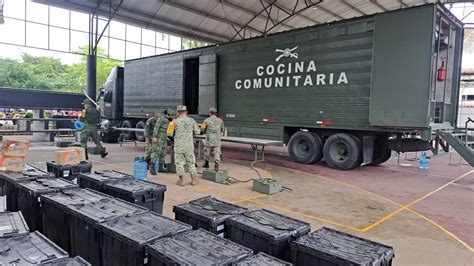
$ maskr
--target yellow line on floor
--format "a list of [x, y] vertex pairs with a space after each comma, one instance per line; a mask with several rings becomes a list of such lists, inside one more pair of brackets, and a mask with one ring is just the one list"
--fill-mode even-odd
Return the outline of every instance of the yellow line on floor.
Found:
[[[457, 241], [468, 249], [469, 251], [474, 252], [474, 248], [465, 242], [453, 233], [448, 230], [441, 225], [420, 213], [409, 208], [404, 209], [410, 212], [427, 221]], [[344, 182], [327, 177], [322, 176], [317, 174], [304, 172], [305, 171], [295, 170], [295, 171], [311, 175], [320, 178], [342, 184], [364, 192], [380, 198], [385, 200], [402, 208], [404, 205], [378, 194], [367, 190], [349, 183]], [[469, 174], [469, 172], [465, 174]]]
[[348, 225], [343, 224], [317, 216], [308, 214], [302, 212], [296, 211], [280, 206], [272, 204], [262, 202], [253, 200], [248, 200], [248, 202], [251, 202], [260, 205], [265, 206], [276, 209], [286, 212], [295, 214], [304, 217], [326, 223], [349, 229], [360, 232], [362, 230]]
[[429, 197], [435, 193], [441, 190], [455, 182], [470, 174], [474, 172], [474, 170], [472, 170], [454, 179], [449, 182], [425, 195], [414, 200], [407, 204], [402, 206], [398, 209], [383, 217], [374, 223], [370, 225], [363, 229], [361, 231], [366, 232], [372, 229], [388, 220], [400, 212], [407, 209], [411, 206]]
[[406, 210], [413, 213], [429, 222], [439, 229], [444, 232], [457, 241], [464, 246], [469, 250], [472, 252], [474, 252], [474, 248], [462, 240], [453, 233], [446, 229], [442, 226], [436, 222], [427, 217], [422, 214], [415, 211], [411, 209], [407, 208]]
[[242, 198], [242, 199], [231, 202], [234, 204], [236, 204], [244, 202], [253, 200], [263, 198], [269, 196], [265, 194], [260, 195], [246, 198]]

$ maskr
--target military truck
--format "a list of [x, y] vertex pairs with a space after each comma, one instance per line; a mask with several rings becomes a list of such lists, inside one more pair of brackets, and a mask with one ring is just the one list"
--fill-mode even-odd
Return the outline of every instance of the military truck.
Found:
[[[343, 170], [352, 169], [361, 165], [377, 165], [389, 159], [392, 150], [400, 152], [429, 150], [439, 131], [452, 132], [456, 124], [458, 106], [460, 71], [463, 35], [463, 24], [441, 5], [431, 4], [283, 32], [265, 36], [139, 59], [126, 61], [123, 68], [116, 68], [111, 72], [103, 93], [103, 115], [113, 125], [132, 128], [143, 128], [145, 119], [155, 112], [185, 104], [192, 115], [205, 116], [210, 107], [217, 107], [220, 115], [225, 121], [228, 135], [244, 137], [280, 140], [287, 144], [290, 157], [297, 163], [312, 164], [324, 159], [330, 167]], [[143, 139], [142, 133], [137, 132], [137, 139]]]

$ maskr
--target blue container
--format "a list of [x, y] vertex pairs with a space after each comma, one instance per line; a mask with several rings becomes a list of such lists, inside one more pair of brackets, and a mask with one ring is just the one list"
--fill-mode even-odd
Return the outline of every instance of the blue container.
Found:
[[423, 152], [421, 155], [419, 163], [419, 168], [422, 170], [428, 170], [430, 166], [430, 157], [426, 155], [426, 152]]
[[82, 121], [78, 120], [76, 120], [74, 124], [75, 129], [80, 130], [82, 130], [84, 127], [84, 123]]
[[134, 166], [134, 177], [141, 180], [147, 180], [148, 169], [148, 165], [146, 161], [143, 157], [139, 157], [138, 160], [135, 161]]

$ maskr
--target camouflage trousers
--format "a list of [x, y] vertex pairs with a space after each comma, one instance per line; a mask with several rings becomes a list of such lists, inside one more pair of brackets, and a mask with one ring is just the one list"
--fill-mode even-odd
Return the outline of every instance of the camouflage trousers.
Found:
[[88, 141], [90, 137], [95, 144], [97, 148], [98, 149], [103, 150], [102, 144], [100, 142], [100, 138], [96, 128], [95, 127], [89, 128], [85, 127], [81, 132], [80, 139], [81, 147], [82, 147], [87, 150], [87, 141]]
[[154, 144], [151, 145], [151, 150], [152, 150], [151, 154], [151, 158], [152, 164], [154, 164], [158, 161], [161, 163], [165, 163], [165, 159], [167, 152], [167, 142], [166, 138], [162, 139], [159, 139], [158, 143]]
[[148, 161], [149, 160], [151, 160], [152, 148], [151, 139], [146, 139], [145, 149], [144, 158], [144, 159]]
[[211, 153], [215, 154], [214, 155], [214, 159], [215, 163], [219, 164], [221, 160], [221, 146], [212, 146], [212, 147], [204, 145], [203, 154], [205, 162], [206, 161], [210, 161], [211, 157]]
[[176, 168], [176, 172], [178, 176], [184, 176], [185, 172], [185, 165], [187, 170], [188, 169], [189, 169], [189, 173], [192, 174], [196, 174], [197, 172], [195, 164], [196, 163], [195, 159], [195, 155], [193, 151], [188, 151], [190, 152], [182, 153], [175, 153], [174, 156]]

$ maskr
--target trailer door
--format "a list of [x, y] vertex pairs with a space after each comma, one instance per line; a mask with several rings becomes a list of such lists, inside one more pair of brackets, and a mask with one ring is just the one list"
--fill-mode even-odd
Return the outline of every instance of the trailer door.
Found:
[[217, 108], [217, 65], [217, 54], [210, 54], [210, 55], [199, 56], [199, 100], [198, 115], [207, 115], [209, 108], [213, 107]]

